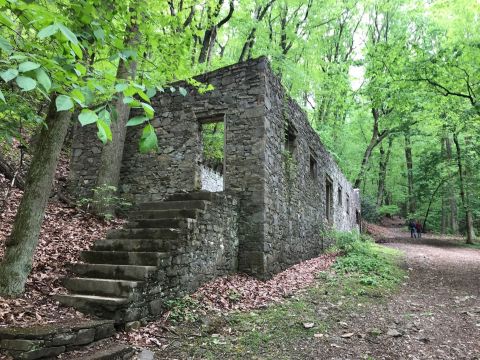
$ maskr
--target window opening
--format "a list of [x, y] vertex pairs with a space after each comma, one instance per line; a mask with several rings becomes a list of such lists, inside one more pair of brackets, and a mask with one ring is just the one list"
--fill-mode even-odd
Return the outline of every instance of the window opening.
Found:
[[315, 158], [311, 152], [310, 154], [310, 176], [314, 179], [318, 178], [317, 177], [317, 162]]
[[346, 200], [346, 213], [349, 214], [350, 214], [350, 198], [348, 194], [347, 193]]
[[333, 182], [331, 178], [327, 175], [326, 178], [326, 217], [328, 222], [331, 223], [333, 222]]
[[225, 157], [225, 129], [224, 118], [223, 115], [218, 117], [204, 119], [200, 120], [200, 137], [202, 150], [201, 169], [201, 174], [202, 190], [213, 191], [223, 191], [223, 180]]
[[338, 188], [338, 192], [337, 197], [338, 205], [342, 206], [342, 188], [340, 185]]
[[288, 122], [285, 134], [285, 150], [289, 152], [292, 156], [293, 155], [296, 147], [296, 142], [297, 132], [294, 126], [289, 122]]

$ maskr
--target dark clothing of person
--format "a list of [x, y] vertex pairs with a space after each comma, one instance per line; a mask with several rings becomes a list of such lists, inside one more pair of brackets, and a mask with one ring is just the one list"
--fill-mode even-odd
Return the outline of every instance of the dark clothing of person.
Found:
[[418, 238], [421, 238], [421, 236], [423, 228], [421, 223], [420, 222], [416, 222], [415, 227], [416, 227], [416, 231], [418, 235]]
[[409, 228], [411, 232], [411, 238], [416, 238], [416, 223], [414, 221], [410, 221], [409, 226]]

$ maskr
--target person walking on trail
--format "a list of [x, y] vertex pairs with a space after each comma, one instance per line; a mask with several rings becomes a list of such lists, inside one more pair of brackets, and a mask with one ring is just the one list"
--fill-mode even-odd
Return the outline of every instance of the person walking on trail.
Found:
[[418, 235], [416, 236], [419, 238], [421, 238], [421, 234], [422, 234], [423, 227], [420, 221], [416, 221], [415, 228], [416, 226], [416, 231]]
[[416, 234], [416, 223], [412, 218], [412, 221], [411, 219], [409, 223], [409, 227], [411, 234], [411, 238], [415, 238], [417, 237]]

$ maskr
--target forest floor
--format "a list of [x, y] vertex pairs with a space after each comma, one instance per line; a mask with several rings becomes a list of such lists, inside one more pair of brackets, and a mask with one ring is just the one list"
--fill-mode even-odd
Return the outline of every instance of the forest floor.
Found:
[[390, 224], [374, 234], [386, 249], [397, 249], [402, 252], [401, 265], [405, 270], [403, 282], [395, 289], [375, 292], [358, 285], [358, 280], [326, 273], [318, 279], [316, 284], [302, 291], [280, 304], [271, 305], [264, 309], [247, 312], [227, 314], [204, 320], [211, 329], [205, 332], [205, 326], [197, 323], [178, 325], [175, 332], [168, 334], [162, 340], [164, 345], [156, 352], [159, 358], [177, 359], [198, 358], [225, 359], [469, 359], [480, 359], [480, 250], [465, 247], [459, 238], [426, 235], [421, 239], [410, 239], [409, 234], [397, 224]]
[[[294, 266], [265, 283], [243, 275], [224, 277], [207, 284], [193, 295], [168, 304], [168, 309], [161, 319], [135, 331], [119, 334], [109, 342], [121, 342], [148, 348], [159, 358], [176, 359], [200, 358], [227, 359], [480, 359], [480, 247], [466, 247], [460, 238], [428, 234], [422, 239], [411, 239], [403, 227], [403, 219], [389, 219], [378, 225], [367, 224], [365, 229], [381, 243], [379, 248], [387, 252], [397, 249], [401, 251], [402, 280], [400, 285], [382, 288], [368, 285], [368, 278], [337, 274], [331, 268], [338, 254], [328, 254]], [[86, 316], [70, 308], [63, 307], [51, 298], [52, 294], [64, 292], [59, 279], [67, 274], [67, 263], [78, 260], [78, 254], [96, 239], [103, 237], [109, 228], [122, 226], [122, 220], [105, 223], [82, 211], [51, 198], [48, 208], [33, 266], [24, 295], [16, 299], [0, 298], [0, 326], [26, 326], [51, 322], [83, 320]], [[8, 235], [22, 191], [13, 190], [0, 215], [0, 250]], [[57, 173], [56, 186], [62, 187], [68, 167], [65, 162]], [[0, 175], [0, 189], [3, 195], [7, 182]], [[72, 358], [73, 354], [65, 354], [62, 358]]]

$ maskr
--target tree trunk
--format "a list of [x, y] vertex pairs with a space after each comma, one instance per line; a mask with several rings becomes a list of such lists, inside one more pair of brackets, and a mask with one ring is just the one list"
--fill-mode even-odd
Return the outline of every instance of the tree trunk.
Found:
[[366, 172], [368, 163], [372, 152], [375, 147], [381, 143], [386, 136], [388, 136], [388, 131], [384, 130], [380, 133], [379, 128], [380, 110], [376, 108], [371, 109], [374, 121], [373, 126], [371, 139], [365, 151], [363, 156], [360, 170], [358, 174], [354, 183], [354, 188], [359, 188], [362, 182]]
[[448, 212], [447, 214], [445, 203], [446, 203], [444, 194], [442, 194], [441, 207], [441, 234], [445, 234], [447, 229], [447, 224], [449, 220], [448, 217]]
[[72, 115], [70, 111], [57, 112], [55, 103], [56, 95], [52, 95], [45, 123], [41, 131], [38, 144], [26, 177], [25, 191], [16, 215], [12, 231], [6, 243], [5, 255], [0, 265], [0, 294], [10, 296], [21, 294], [24, 290], [25, 283], [32, 267], [33, 257], [37, 244], [46, 207], [51, 190], [58, 160]]
[[378, 186], [377, 193], [377, 207], [381, 206], [384, 202], [385, 188], [387, 169], [393, 141], [393, 137], [389, 138], [388, 148], [386, 154], [382, 145], [380, 148], [379, 174]]
[[[126, 134], [127, 129], [126, 124], [129, 118], [130, 112], [130, 105], [123, 103], [124, 95], [120, 91], [117, 95], [115, 105], [116, 119], [111, 122], [112, 141], [108, 142], [103, 146], [101, 156], [99, 170], [96, 183], [97, 188], [102, 188], [102, 191], [97, 191], [94, 195], [95, 211], [97, 215], [103, 216], [113, 214], [114, 210], [109, 204], [105, 204], [102, 197], [109, 196], [118, 188]], [[134, 79], [136, 74], [137, 62], [132, 60], [128, 64], [120, 58], [116, 76], [117, 81], [122, 80]], [[128, 47], [135, 47], [138, 41], [138, 22], [133, 18], [131, 24], [126, 31], [127, 37], [126, 43]]]
[[[449, 206], [448, 226], [452, 233], [458, 233], [459, 228], [458, 223], [458, 210], [456, 197], [455, 192], [455, 188], [453, 180], [453, 176], [451, 176], [449, 181], [447, 185], [448, 198]], [[452, 162], [452, 150], [451, 141], [448, 133], [444, 138], [445, 158], [449, 164]]]
[[474, 228], [472, 212], [468, 199], [466, 195], [465, 186], [465, 180], [460, 146], [457, 133], [453, 133], [453, 139], [456, 147], [457, 159], [457, 163], [460, 182], [460, 191], [463, 207], [465, 212], [466, 220], [466, 244], [473, 244], [473, 240], [475, 239], [475, 235]]
[[405, 155], [407, 171], [407, 178], [408, 200], [408, 212], [411, 214], [415, 213], [416, 209], [416, 198], [414, 190], [413, 168], [413, 164], [411, 144], [410, 134], [407, 131], [405, 134]]

